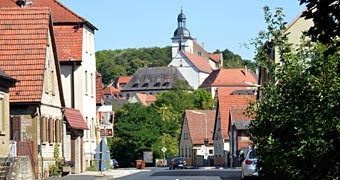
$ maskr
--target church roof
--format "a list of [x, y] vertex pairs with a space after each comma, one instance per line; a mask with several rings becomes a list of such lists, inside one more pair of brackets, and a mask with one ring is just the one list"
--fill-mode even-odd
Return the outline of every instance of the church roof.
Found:
[[182, 52], [187, 59], [196, 67], [199, 71], [207, 73], [211, 73], [213, 70], [207, 60], [205, 59], [201, 56], [195, 55], [197, 54], [193, 54], [186, 52]]
[[130, 81], [128, 83], [122, 90], [123, 91], [138, 90], [164, 90], [171, 89], [173, 84], [174, 83], [179, 80], [184, 80], [185, 82], [185, 79], [181, 73], [180, 73], [176, 67], [151, 67], [149, 68], [139, 68], [132, 77]]
[[215, 62], [216, 63], [220, 63], [221, 61], [221, 54], [209, 54], [209, 58]]

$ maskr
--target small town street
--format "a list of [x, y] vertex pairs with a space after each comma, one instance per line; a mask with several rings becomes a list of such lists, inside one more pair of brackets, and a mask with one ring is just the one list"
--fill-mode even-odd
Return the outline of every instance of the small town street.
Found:
[[80, 179], [85, 180], [109, 180], [113, 179], [122, 180], [136, 180], [134, 179], [143, 180], [241, 180], [241, 174], [240, 169], [226, 169], [210, 168], [188, 169], [170, 170], [167, 168], [147, 168], [146, 170], [124, 169], [110, 170], [112, 171], [105, 172], [103, 177], [100, 177], [98, 172], [86, 172], [79, 175], [70, 175], [65, 177], [59, 178], [48, 178], [48, 180], [76, 180]]

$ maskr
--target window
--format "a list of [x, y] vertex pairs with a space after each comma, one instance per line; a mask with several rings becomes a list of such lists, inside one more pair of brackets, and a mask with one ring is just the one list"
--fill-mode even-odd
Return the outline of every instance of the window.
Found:
[[90, 78], [91, 84], [91, 96], [95, 95], [94, 94], [94, 84], [93, 73], [91, 73], [91, 80]]
[[135, 83], [135, 85], [134, 83], [132, 87], [137, 88], [138, 87], [138, 83]]
[[202, 54], [199, 50], [198, 52], [198, 56], [201, 56]]
[[168, 82], [166, 82], [162, 84], [162, 87], [166, 87], [170, 85], [170, 83]]
[[154, 87], [160, 87], [161, 85], [162, 84], [158, 82], [156, 83], [155, 83]]
[[88, 37], [88, 33], [85, 29], [85, 45], [86, 47], [85, 50], [87, 54], [89, 50], [89, 44]]
[[4, 121], [5, 121], [4, 118], [4, 111], [3, 113], [4, 107], [4, 100], [3, 102], [4, 95], [2, 94], [0, 94], [0, 134], [4, 134], [4, 126], [5, 128]]
[[188, 133], [184, 133], [184, 140], [188, 140]]
[[55, 84], [55, 80], [56, 82], [55, 77], [54, 70], [51, 70], [51, 85], [52, 83], [51, 87], [51, 91], [52, 95], [55, 95], [55, 86], [56, 88]]
[[84, 82], [85, 86], [85, 93], [87, 96], [88, 92], [88, 74], [86, 70], [85, 73], [85, 84]]
[[213, 150], [211, 148], [209, 151], [209, 154], [213, 154]]
[[145, 83], [141, 86], [144, 87], [148, 87], [149, 83]]

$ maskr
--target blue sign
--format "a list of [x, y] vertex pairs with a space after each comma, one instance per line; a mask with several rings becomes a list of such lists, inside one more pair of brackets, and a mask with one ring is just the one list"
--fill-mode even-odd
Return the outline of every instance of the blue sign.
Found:
[[104, 139], [105, 138], [103, 138], [98, 145], [95, 150], [96, 169], [99, 171], [103, 171], [107, 169], [108, 166], [107, 162], [110, 161], [110, 152]]

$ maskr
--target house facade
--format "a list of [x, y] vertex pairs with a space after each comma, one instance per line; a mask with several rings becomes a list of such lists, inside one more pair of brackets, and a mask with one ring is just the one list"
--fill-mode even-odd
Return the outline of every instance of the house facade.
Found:
[[[299, 46], [303, 32], [307, 31], [311, 27], [314, 25], [313, 20], [311, 19], [306, 20], [304, 17], [300, 17], [302, 13], [296, 17], [294, 21], [290, 23], [284, 31], [287, 34], [288, 42], [289, 43], [293, 45], [293, 47]], [[272, 75], [272, 74], [262, 67], [260, 67], [259, 70], [259, 76], [258, 85], [262, 85], [269, 81], [272, 81], [273, 76]], [[270, 52], [269, 56], [273, 59], [276, 64], [281, 64], [283, 63], [280, 59], [278, 48], [279, 47], [271, 47], [269, 42], [266, 43], [270, 46], [266, 46], [270, 51], [268, 52]], [[268, 64], [268, 68], [272, 65]]]
[[241, 151], [245, 153], [249, 150], [247, 149], [253, 145], [253, 144], [247, 131], [249, 126], [251, 122], [254, 118], [246, 116], [246, 106], [231, 106], [230, 109], [229, 121], [228, 125], [229, 125], [228, 129], [230, 138], [230, 155], [231, 153], [232, 157], [230, 160], [230, 167], [236, 167], [241, 166], [241, 163], [239, 157]]
[[214, 146], [212, 137], [213, 135], [213, 130], [215, 121], [216, 111], [214, 110], [186, 110], [185, 113], [180, 140], [179, 152], [180, 156], [185, 158], [188, 165], [191, 166], [208, 166], [213, 165]]
[[250, 101], [254, 101], [256, 99], [256, 95], [254, 95], [254, 91], [250, 91], [245, 89], [233, 88], [217, 88], [217, 105], [214, 132], [213, 138], [214, 142], [214, 162], [215, 166], [230, 166], [231, 152], [231, 141], [229, 132], [229, 128], [230, 108], [233, 106], [247, 106]]
[[[0, 3], [0, 7], [18, 7], [19, 4], [22, 8], [28, 9], [38, 7], [48, 7], [51, 12], [53, 22], [54, 35], [56, 43], [57, 55], [60, 62], [60, 72], [63, 86], [62, 87], [63, 95], [65, 99], [65, 106], [80, 112], [83, 118], [76, 120], [78, 121], [85, 120], [90, 130], [76, 130], [83, 133], [74, 133], [71, 142], [77, 142], [72, 144], [70, 149], [76, 148], [76, 153], [71, 158], [72, 161], [78, 161], [75, 165], [73, 173], [79, 173], [85, 171], [86, 166], [90, 166], [90, 161], [93, 156], [96, 145], [94, 133], [93, 133], [96, 120], [95, 82], [96, 76], [96, 68], [94, 45], [94, 31], [98, 29], [85, 19], [79, 16], [57, 0], [3, 0]], [[68, 159], [70, 152], [65, 148], [65, 155]], [[64, 133], [71, 128], [70, 127], [63, 126]]]
[[0, 57], [0, 68], [4, 69], [9, 75], [18, 80], [16, 87], [10, 88], [10, 140], [18, 146], [11, 146], [11, 155], [16, 156], [29, 156], [32, 163], [32, 169], [34, 170], [36, 179], [42, 177], [44, 171], [48, 171], [48, 166], [55, 164], [54, 152], [57, 148], [61, 155], [62, 140], [63, 108], [65, 106], [62, 89], [59, 63], [56, 51], [56, 46], [51, 15], [50, 11], [47, 7], [27, 8], [0, 8], [0, 28], [3, 33], [0, 44], [0, 50], [2, 54]]
[[10, 115], [9, 106], [10, 108], [9, 89], [11, 87], [15, 87], [16, 80], [14, 79], [3, 70], [0, 67], [0, 141], [4, 145], [0, 149], [0, 158], [2, 157], [6, 157], [9, 155], [10, 151]]
[[193, 89], [197, 89], [201, 84], [208, 76], [212, 71], [212, 70], [219, 69], [223, 66], [223, 59], [222, 54], [211, 54], [207, 53], [203, 47], [198, 44], [197, 40], [191, 37], [190, 32], [186, 27], [186, 17], [182, 10], [181, 11], [177, 18], [178, 26], [174, 33], [174, 36], [170, 39], [172, 39], [172, 60], [168, 66], [173, 66], [178, 68], [178, 69], [183, 75]]

